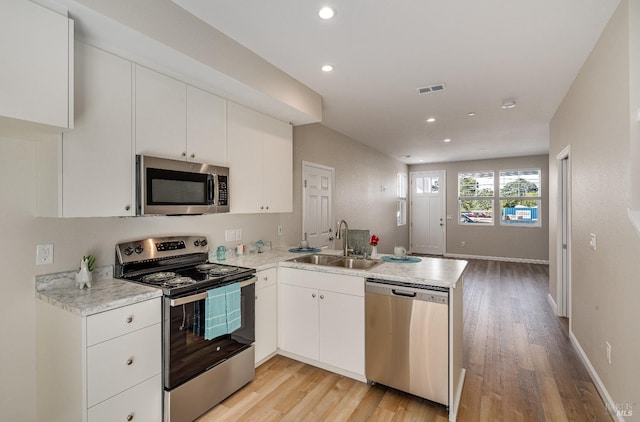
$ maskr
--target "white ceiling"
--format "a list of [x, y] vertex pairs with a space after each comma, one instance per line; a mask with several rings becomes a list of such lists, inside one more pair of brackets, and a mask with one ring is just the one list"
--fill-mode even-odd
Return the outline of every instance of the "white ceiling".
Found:
[[[620, 0], [486, 0], [482, 1], [458, 0], [173, 0], [179, 5], [229, 36], [323, 96], [323, 124], [396, 158], [411, 154], [406, 163], [437, 162], [548, 153], [548, 126], [550, 120]], [[316, 12], [325, 4], [337, 9], [337, 16], [331, 21], [320, 20]], [[416, 88], [443, 82], [447, 90], [419, 96]], [[502, 101], [514, 97], [518, 106], [511, 110], [500, 109]], [[334, 64], [335, 70], [329, 74], [319, 71], [324, 63]], [[428, 124], [424, 121], [429, 116], [437, 117], [437, 123]]]

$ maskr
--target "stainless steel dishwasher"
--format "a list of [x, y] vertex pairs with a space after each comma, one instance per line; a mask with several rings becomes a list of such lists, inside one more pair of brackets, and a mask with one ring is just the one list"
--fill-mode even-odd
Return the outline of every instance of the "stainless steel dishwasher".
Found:
[[366, 321], [365, 342], [365, 374], [368, 381], [382, 384], [448, 406], [449, 402], [449, 384], [448, 289], [436, 286], [428, 286], [367, 278], [365, 286], [365, 317]]

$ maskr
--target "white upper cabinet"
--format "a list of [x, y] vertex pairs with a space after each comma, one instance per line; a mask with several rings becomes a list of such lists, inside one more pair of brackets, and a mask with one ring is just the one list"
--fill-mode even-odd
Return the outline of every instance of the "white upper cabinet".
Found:
[[292, 212], [293, 147], [291, 125], [262, 114], [240, 105], [228, 102], [228, 117], [228, 160], [230, 169], [231, 213]]
[[73, 21], [32, 2], [23, 0], [1, 0], [0, 5], [0, 51], [2, 51], [2, 64], [0, 68], [0, 116], [64, 128], [73, 128]]
[[187, 155], [186, 136], [186, 84], [138, 65], [135, 65], [135, 148], [136, 154], [157, 156], [176, 159], [185, 159]]
[[226, 100], [204, 91], [146, 68], [136, 65], [135, 94], [136, 103], [135, 110], [135, 147], [136, 154], [156, 156], [214, 164], [225, 165], [227, 160], [226, 141]]
[[132, 117], [132, 64], [128, 61], [78, 41], [76, 45], [76, 79], [76, 125], [75, 129], [62, 134], [62, 143], [38, 142], [38, 214], [42, 216], [78, 217], [129, 216], [134, 214], [133, 196]]
[[227, 165], [227, 119], [226, 100], [194, 87], [187, 85], [187, 122], [186, 131], [188, 160], [212, 164]]

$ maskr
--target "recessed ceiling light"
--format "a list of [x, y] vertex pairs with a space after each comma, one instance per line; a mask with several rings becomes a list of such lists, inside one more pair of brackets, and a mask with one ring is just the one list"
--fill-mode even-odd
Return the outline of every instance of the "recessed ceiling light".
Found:
[[434, 117], [430, 117], [426, 119], [426, 122], [431, 123], [432, 123], [436, 121], [436, 118]]
[[501, 106], [502, 109], [512, 109], [516, 107], [516, 103], [515, 99], [508, 99], [502, 102], [504, 103]]
[[334, 17], [336, 13], [335, 9], [331, 8], [332, 7], [325, 6], [320, 9], [318, 13], [321, 19], [327, 20], [332, 18]]
[[447, 138], [443, 140], [444, 143], [448, 143], [452, 141], [451, 140], [450, 138]]
[[332, 65], [327, 64], [322, 66], [321, 69], [324, 72], [330, 72], [334, 70], [334, 66]]
[[475, 112], [469, 112], [468, 115], [469, 117], [473, 117], [477, 115], [476, 114]]

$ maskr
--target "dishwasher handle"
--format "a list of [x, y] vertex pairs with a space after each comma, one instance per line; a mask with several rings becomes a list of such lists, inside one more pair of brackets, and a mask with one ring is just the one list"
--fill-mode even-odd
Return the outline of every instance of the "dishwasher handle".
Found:
[[417, 293], [415, 292], [404, 291], [396, 289], [392, 289], [391, 291], [394, 295], [406, 297], [415, 298], [417, 295]]

